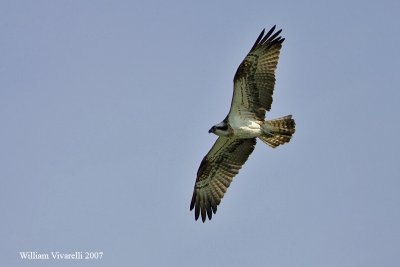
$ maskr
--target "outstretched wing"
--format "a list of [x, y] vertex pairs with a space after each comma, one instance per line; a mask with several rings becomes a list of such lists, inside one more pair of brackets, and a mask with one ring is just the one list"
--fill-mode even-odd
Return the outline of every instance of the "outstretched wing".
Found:
[[225, 137], [219, 137], [208, 153], [203, 159], [198, 170], [193, 195], [190, 206], [190, 210], [195, 209], [195, 219], [197, 220], [201, 212], [202, 222], [206, 221], [206, 214], [211, 221], [212, 213], [216, 213], [218, 206], [233, 178], [239, 171], [254, 149], [256, 142], [256, 138], [244, 139], [238, 139], [233, 137], [229, 138]]
[[275, 82], [275, 72], [277, 65], [280, 51], [284, 38], [280, 37], [281, 30], [274, 33], [275, 26], [264, 36], [265, 28], [259, 36], [248, 54], [239, 66], [234, 77], [234, 90], [229, 117], [236, 116], [248, 116], [262, 120], [265, 116], [265, 112], [270, 110], [273, 99], [273, 94]]

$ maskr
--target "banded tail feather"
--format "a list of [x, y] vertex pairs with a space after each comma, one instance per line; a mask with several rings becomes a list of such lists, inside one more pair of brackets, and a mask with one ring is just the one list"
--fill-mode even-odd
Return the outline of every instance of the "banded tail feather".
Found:
[[295, 122], [293, 118], [292, 120], [292, 115], [287, 115], [287, 116], [265, 121], [263, 125], [263, 129], [264, 133], [258, 138], [271, 147], [275, 148], [278, 146], [289, 142], [292, 136], [295, 132]]

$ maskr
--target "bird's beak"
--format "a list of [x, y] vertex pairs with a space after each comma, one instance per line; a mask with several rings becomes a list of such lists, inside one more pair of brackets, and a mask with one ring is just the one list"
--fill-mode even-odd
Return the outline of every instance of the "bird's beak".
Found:
[[214, 133], [215, 129], [214, 125], [208, 132], [209, 133]]

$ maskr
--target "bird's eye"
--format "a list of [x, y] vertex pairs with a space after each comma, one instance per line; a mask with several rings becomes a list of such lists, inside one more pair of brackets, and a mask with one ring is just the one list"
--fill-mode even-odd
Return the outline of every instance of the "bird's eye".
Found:
[[228, 130], [228, 125], [224, 125], [222, 126], [218, 126], [217, 129], [224, 131]]

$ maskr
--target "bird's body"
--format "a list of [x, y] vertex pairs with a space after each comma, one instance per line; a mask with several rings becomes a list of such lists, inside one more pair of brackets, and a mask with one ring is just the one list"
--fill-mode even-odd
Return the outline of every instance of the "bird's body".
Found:
[[295, 130], [295, 123], [291, 115], [271, 120], [265, 120], [265, 113], [270, 110], [275, 82], [275, 72], [283, 39], [279, 36], [281, 29], [273, 34], [275, 26], [264, 36], [264, 29], [248, 54], [240, 65], [234, 77], [234, 91], [230, 111], [223, 121], [213, 126], [208, 132], [219, 136], [213, 147], [203, 159], [198, 170], [190, 209], [195, 209], [195, 215], [196, 221], [201, 216], [204, 223], [207, 216], [211, 219], [231, 182], [254, 149], [257, 138], [273, 148], [285, 143], [289, 142]]
[[245, 117], [235, 116], [237, 117], [232, 117], [230, 121], [230, 125], [233, 131], [233, 135], [237, 138], [252, 138], [260, 136], [262, 133], [262, 125], [261, 127], [262, 122], [254, 119], [252, 119]]

